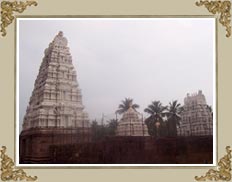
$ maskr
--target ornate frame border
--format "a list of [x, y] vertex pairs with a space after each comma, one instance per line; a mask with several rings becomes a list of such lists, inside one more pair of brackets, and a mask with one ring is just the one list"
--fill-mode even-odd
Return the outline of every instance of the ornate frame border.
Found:
[[6, 154], [6, 147], [4, 146], [3, 145], [1, 151], [0, 149], [1, 166], [1, 180], [3, 181], [7, 181], [11, 180], [16, 181], [20, 180], [33, 181], [37, 180], [37, 176], [32, 177], [27, 175], [24, 171], [23, 169], [16, 169], [13, 160], [7, 155]]
[[203, 176], [197, 177], [199, 176], [195, 176], [195, 180], [200, 181], [213, 180], [217, 181], [219, 180], [226, 181], [230, 181], [231, 179], [231, 155], [232, 149], [231, 151], [230, 146], [227, 146], [226, 149], [227, 154], [222, 157], [218, 163], [218, 167], [217, 165], [216, 170], [212, 169], [209, 169], [207, 173]]
[[2, 36], [6, 36], [7, 32], [6, 31], [6, 27], [10, 25], [12, 23], [15, 18], [13, 15], [13, 12], [23, 13], [27, 6], [33, 6], [31, 5], [37, 6], [37, 2], [35, 1], [25, 1], [27, 2], [20, 1], [16, 1], [12, 2], [8, 1], [2, 1], [1, 4], [1, 26], [0, 32], [2, 32]]
[[200, 0], [200, 2], [196, 2], [196, 5], [199, 6], [203, 6], [203, 5], [207, 8], [209, 12], [215, 15], [215, 14], [219, 14], [219, 21], [226, 29], [226, 37], [230, 37], [231, 35], [231, 24], [230, 26], [231, 20], [231, 12], [230, 14], [231, 8], [231, 2], [229, 0], [221, 1], [220, 0], [216, 1], [212, 1], [204, 0], [205, 1]]
[[[228, 0], [223, 1], [217, 0], [215, 1], [201, 0], [198, 2], [196, 2], [196, 6], [203, 6], [203, 5], [207, 8], [209, 12], [215, 15], [215, 14], [219, 14], [219, 21], [226, 29], [226, 37], [230, 37], [231, 35], [231, 24], [230, 26], [231, 20], [231, 12], [230, 14], [231, 8], [231, 2]], [[29, 6], [33, 6], [31, 5], [37, 6], [38, 4], [35, 0], [30, 0], [25, 2], [21, 1], [12, 1], [14, 2], [6, 1], [2, 1], [1, 4], [1, 19], [0, 32], [2, 32], [2, 36], [6, 36], [7, 32], [6, 31], [6, 27], [10, 25], [13, 21], [16, 18], [13, 16], [13, 12], [23, 13], [25, 9]]]
[[[231, 2], [228, 0], [222, 1], [218, 0], [214, 1], [203, 0], [205, 1], [200, 0], [199, 2], [196, 2], [196, 6], [203, 6], [203, 5], [207, 8], [210, 13], [214, 14], [219, 14], [219, 21], [226, 29], [226, 37], [231, 37], [231, 12], [230, 14], [231, 8]], [[4, 145], [0, 151], [1, 165], [1, 181], [7, 181], [11, 180], [16, 181], [20, 180], [33, 181], [37, 181], [37, 176], [32, 177], [27, 175], [23, 169], [17, 169], [12, 159], [6, 153], [6, 148]], [[22, 13], [27, 7], [32, 5], [36, 6], [38, 5], [36, 1], [32, 0], [33, 1], [25, 1], [27, 2], [19, 1], [12, 1], [14, 2], [6, 1], [1, 1], [1, 18], [0, 31], [3, 37], [7, 35], [6, 28], [14, 21], [15, 17], [13, 14], [15, 12]], [[220, 180], [225, 181], [231, 181], [231, 153], [232, 151], [228, 145], [226, 149], [227, 154], [222, 157], [218, 163], [216, 169], [209, 169], [204, 176], [195, 176], [195, 180], [198, 181], [214, 180], [216, 181]]]

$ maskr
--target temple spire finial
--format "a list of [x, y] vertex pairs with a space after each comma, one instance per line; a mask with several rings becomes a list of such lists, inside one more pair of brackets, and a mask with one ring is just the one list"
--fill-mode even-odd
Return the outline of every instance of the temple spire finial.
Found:
[[59, 36], [63, 37], [63, 31], [59, 31], [58, 33], [58, 37]]

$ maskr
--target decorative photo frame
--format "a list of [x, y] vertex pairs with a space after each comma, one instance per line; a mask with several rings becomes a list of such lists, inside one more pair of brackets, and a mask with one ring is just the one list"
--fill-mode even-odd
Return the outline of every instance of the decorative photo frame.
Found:
[[[231, 39], [231, 23], [230, 19], [231, 5], [231, 1], [203, 1], [193, 2], [183, 3], [188, 7], [193, 6], [189, 11], [190, 15], [194, 16], [214, 14], [214, 16], [218, 21], [217, 27], [218, 31], [217, 33], [218, 41], [217, 45], [218, 51], [218, 110], [218, 152], [219, 160], [218, 165], [211, 169], [203, 168], [189, 169], [191, 174], [195, 174], [195, 180], [199, 181], [214, 180], [231, 181], [231, 164], [230, 133], [230, 123], [228, 123], [230, 113], [228, 108], [230, 95], [231, 88], [229, 87], [230, 75], [229, 69], [231, 65], [230, 61], [231, 57], [231, 53], [229, 48], [232, 44]], [[14, 160], [6, 154], [6, 150], [8, 148], [12, 149], [9, 156], [14, 156], [13, 144], [15, 139], [13, 125], [14, 127], [14, 121], [8, 120], [14, 118], [14, 90], [14, 69], [14, 54], [10, 56], [5, 52], [6, 48], [4, 45], [11, 47], [11, 53], [14, 52], [15, 44], [9, 41], [15, 40], [14, 33], [13, 34], [15, 28], [13, 22], [15, 18], [15, 13], [21, 13], [28, 8], [32, 10], [28, 11], [29, 15], [33, 15], [33, 8], [29, 8], [29, 6], [37, 6], [42, 6], [46, 4], [46, 2], [26, 1], [27, 2], [17, 1], [12, 2], [8, 1], [1, 1], [1, 28], [2, 36], [0, 44], [3, 51], [2, 59], [9, 60], [10, 64], [4, 62], [4, 64], [10, 70], [8, 74], [3, 71], [1, 77], [3, 85], [3, 97], [8, 96], [10, 103], [6, 108], [7, 111], [4, 115], [4, 106], [9, 102], [6, 102], [7, 97], [4, 99], [0, 109], [4, 119], [1, 124], [1, 144], [8, 147], [3, 146], [1, 150], [1, 179], [4, 181], [14, 180], [13, 181], [19, 180], [36, 181], [37, 177], [32, 177], [27, 175], [24, 169], [20, 168], [14, 166]], [[173, 14], [177, 16], [187, 14], [180, 7], [175, 14], [170, 8], [166, 13], [165, 5], [161, 3], [162, 10], [157, 12], [158, 14], [167, 15]], [[75, 8], [71, 7], [65, 14], [61, 13], [62, 7], [65, 3], [69, 7], [66, 3], [62, 2], [60, 8], [53, 15], [77, 15]], [[194, 176], [181, 175], [181, 169], [175, 169], [171, 168], [166, 171], [168, 173], [178, 170], [179, 175], [178, 180], [192, 180]], [[164, 174], [163, 168], [159, 169], [154, 168], [155, 173], [158, 174], [158, 178], [162, 178], [166, 181], [169, 179], [160, 175]], [[145, 8], [143, 15], [151, 15], [148, 4], [146, 5], [137, 3]], [[34, 169], [30, 169], [27, 171], [31, 171], [37, 175], [41, 180], [45, 181], [47, 180], [45, 176], [40, 176], [35, 173], [39, 170]], [[120, 173], [121, 169], [112, 169], [110, 175], [115, 176]], [[84, 4], [80, 9], [84, 15], [93, 14], [88, 11], [85, 12], [86, 4]], [[112, 10], [112, 14], [124, 15], [117, 6], [116, 9]], [[99, 172], [97, 169], [86, 169], [84, 171], [93, 170], [93, 176], [98, 176]], [[10, 83], [13, 85], [7, 85], [4, 74], [10, 76]], [[208, 9], [209, 13], [205, 10], [198, 10], [198, 6], [204, 6]], [[36, 12], [37, 15], [46, 15], [50, 11], [43, 12], [41, 7], [41, 13]], [[104, 12], [104, 11], [101, 7], [91, 9], [92, 11], [97, 10]], [[138, 15], [139, 13], [131, 7], [130, 12], [136, 12], [134, 14]], [[174, 3], [177, 5], [182, 4], [181, 0]], [[6, 142], [7, 135], [10, 135], [9, 140]], [[133, 174], [134, 172], [139, 169], [131, 169]], [[226, 147], [226, 155], [223, 155], [225, 147]], [[153, 176], [152, 171], [148, 177], [149, 178]], [[129, 179], [132, 179], [136, 181], [135, 177], [129, 177]], [[82, 172], [82, 177], [84, 178], [85, 172]], [[79, 169], [72, 169], [72, 171], [77, 170], [81, 170]], [[55, 180], [58, 181], [62, 180], [62, 178]], [[5, 94], [9, 91], [10, 89], [10, 94]], [[66, 178], [65, 174], [61, 177]], [[43, 169], [47, 171], [52, 169]], [[141, 178], [143, 174], [139, 173]], [[156, 11], [153, 11], [154, 16]], [[223, 74], [222, 70], [226, 71]], [[8, 122], [3, 122], [5, 119]], [[205, 175], [201, 176], [200, 175], [205, 173]], [[128, 177], [126, 174], [123, 176]], [[105, 13], [109, 15], [111, 13]], [[87, 177], [89, 181], [91, 179]], [[9, 118], [9, 113], [11, 114]], [[41, 174], [44, 173], [40, 171]]]

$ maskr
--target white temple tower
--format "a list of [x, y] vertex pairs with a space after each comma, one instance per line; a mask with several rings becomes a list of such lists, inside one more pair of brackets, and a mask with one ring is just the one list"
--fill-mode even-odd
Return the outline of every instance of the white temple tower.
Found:
[[77, 75], [72, 62], [72, 58], [67, 45], [68, 43], [67, 39], [62, 34], [61, 30], [58, 34], [45, 50], [44, 55], [34, 87], [23, 121], [23, 129], [20, 135], [20, 163], [50, 163], [52, 159], [50, 158], [51, 154], [51, 147], [55, 145], [66, 145], [84, 142], [89, 142], [90, 138], [90, 127], [88, 115], [84, 110], [84, 107], [82, 103], [82, 95], [77, 80]]
[[185, 136], [195, 136], [212, 135], [213, 133], [213, 118], [212, 114], [207, 106], [206, 100], [201, 90], [199, 90], [198, 93], [190, 95], [188, 93], [184, 100], [184, 110], [182, 114], [181, 115], [181, 121], [180, 126], [177, 131], [178, 131], [178, 135]]
[[117, 128], [116, 135], [119, 136], [149, 136], [146, 124], [143, 123], [143, 119], [139, 117], [139, 113], [134, 110], [130, 103], [130, 106], [128, 110], [124, 113], [122, 117], [119, 121]]
[[84, 111], [84, 107], [82, 103], [82, 98], [81, 91], [78, 84], [77, 80], [77, 76], [76, 72], [72, 63], [72, 59], [71, 55], [67, 46], [68, 43], [62, 32], [59, 32], [46, 50], [42, 63], [40, 67], [38, 75], [34, 85], [34, 89], [30, 98], [29, 105], [26, 112], [23, 123], [23, 130], [27, 130], [31, 128], [35, 128], [40, 127], [40, 128], [53, 127], [62, 127], [66, 128], [71, 127], [88, 127], [89, 123], [88, 115]]

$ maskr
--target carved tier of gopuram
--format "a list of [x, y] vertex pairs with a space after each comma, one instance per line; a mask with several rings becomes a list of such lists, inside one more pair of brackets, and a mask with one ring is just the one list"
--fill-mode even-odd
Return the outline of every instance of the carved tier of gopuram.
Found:
[[146, 124], [144, 124], [143, 120], [140, 116], [139, 118], [139, 113], [133, 109], [131, 105], [130, 105], [129, 109], [125, 112], [120, 120], [119, 120], [116, 133], [117, 136], [148, 136], [148, 132]]
[[187, 94], [187, 97], [185, 97], [184, 102], [184, 110], [181, 115], [181, 119], [180, 126], [178, 129], [178, 135], [181, 136], [201, 136], [212, 135], [213, 133], [213, 114], [209, 106], [207, 105], [205, 97], [201, 90], [199, 90], [198, 93], [190, 95], [191, 94]]
[[23, 121], [23, 129], [20, 135], [20, 163], [47, 163], [50, 161], [49, 154], [49, 149], [51, 145], [60, 145], [71, 144], [81, 142], [88, 142], [90, 138], [90, 127], [88, 115], [84, 110], [84, 107], [82, 103], [82, 95], [77, 80], [77, 75], [72, 62], [72, 58], [69, 49], [67, 39], [64, 37], [62, 32], [59, 32], [54, 39], [45, 50], [44, 55], [34, 87]]

